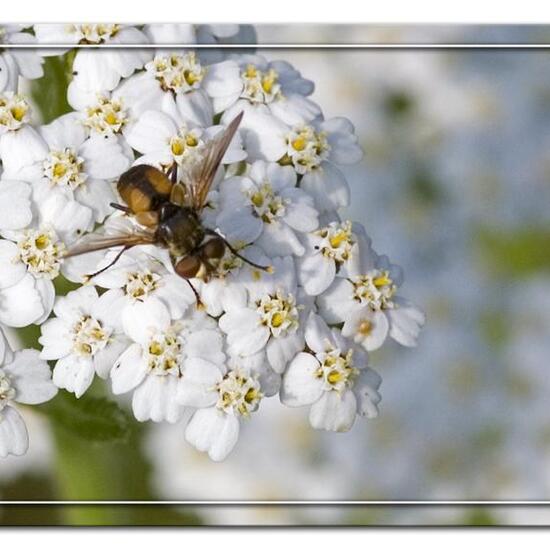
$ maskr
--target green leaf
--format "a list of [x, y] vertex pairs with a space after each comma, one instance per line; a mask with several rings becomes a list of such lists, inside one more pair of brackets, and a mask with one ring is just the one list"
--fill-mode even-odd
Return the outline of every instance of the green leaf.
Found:
[[67, 88], [72, 78], [71, 69], [74, 56], [74, 52], [70, 52], [62, 56], [45, 57], [44, 67], [44, 76], [39, 79], [31, 81], [31, 96], [38, 108], [42, 116], [42, 121], [45, 125], [58, 117], [71, 111], [73, 111], [67, 101]]
[[48, 415], [55, 425], [60, 427], [74, 435], [89, 441], [104, 442], [125, 442], [130, 434], [132, 424], [130, 415], [118, 406], [118, 404], [103, 397], [97, 397], [85, 395], [78, 399], [66, 392], [60, 392], [54, 400], [41, 408]]

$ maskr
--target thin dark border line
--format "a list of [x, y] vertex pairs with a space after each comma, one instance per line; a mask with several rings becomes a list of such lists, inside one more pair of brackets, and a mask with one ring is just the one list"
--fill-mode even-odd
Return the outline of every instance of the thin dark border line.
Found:
[[70, 49], [152, 49], [156, 50], [171, 49], [280, 49], [323, 49], [327, 50], [352, 49], [366, 49], [381, 50], [386, 49], [390, 50], [397, 49], [470, 49], [504, 49], [541, 50], [550, 49], [550, 44], [537, 44], [519, 43], [499, 44], [477, 43], [469, 44], [447, 43], [436, 44], [432, 43], [409, 43], [367, 44], [363, 43], [355, 44], [326, 44], [322, 43], [310, 44], [249, 44], [182, 44], [178, 43], [172, 44], [4, 44], [0, 43], [0, 49], [35, 49], [54, 50], [59, 49], [63, 50]]
[[120, 505], [131, 505], [196, 506], [226, 506], [247, 505], [252, 506], [256, 505], [265, 506], [410, 506], [550, 506], [550, 500], [432, 500], [304, 500], [279, 500], [275, 501], [263, 500], [161, 500], [64, 500], [57, 501], [34, 500], [0, 500], [0, 508], [4, 505]]

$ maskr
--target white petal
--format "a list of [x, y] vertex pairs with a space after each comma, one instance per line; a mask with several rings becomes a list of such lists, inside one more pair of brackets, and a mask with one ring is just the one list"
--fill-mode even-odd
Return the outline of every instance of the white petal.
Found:
[[48, 148], [46, 143], [31, 126], [25, 126], [14, 132], [8, 132], [0, 137], [0, 155], [4, 170], [3, 177], [7, 179], [9, 178], [16, 179], [19, 171], [25, 168], [43, 160], [48, 153]]
[[315, 403], [311, 407], [309, 418], [311, 424], [314, 428], [340, 432], [348, 431], [353, 426], [357, 411], [357, 401], [353, 392], [349, 390], [345, 390], [342, 394], [332, 390], [327, 392]]
[[252, 215], [251, 209], [247, 206], [243, 206], [237, 209], [230, 208], [226, 203], [216, 220], [216, 224], [224, 235], [230, 242], [243, 243], [247, 244], [255, 241], [261, 234], [264, 225], [260, 219]]
[[326, 351], [327, 345], [331, 345], [334, 343], [333, 336], [325, 320], [321, 316], [311, 312], [307, 320], [305, 332], [305, 339], [309, 348], [311, 348], [314, 352], [319, 353]]
[[177, 400], [178, 379], [173, 376], [158, 376], [152, 375], [147, 377], [143, 383], [134, 391], [132, 402], [132, 409], [137, 420], [142, 421], [151, 420], [155, 422], [167, 421], [173, 424], [181, 419], [184, 410]]
[[53, 318], [48, 320], [41, 325], [41, 335], [38, 342], [42, 345], [41, 358], [49, 360], [62, 358], [70, 353], [73, 345], [69, 328], [65, 322], [58, 318]]
[[354, 128], [350, 121], [343, 117], [336, 117], [331, 119], [324, 121], [321, 126], [327, 133], [327, 139], [330, 146], [330, 159], [338, 164], [352, 164], [357, 162], [362, 159], [363, 154], [362, 150], [357, 143], [357, 138], [354, 133]]
[[395, 300], [397, 308], [387, 310], [390, 322], [390, 336], [399, 343], [410, 348], [416, 346], [419, 333], [425, 323], [425, 315], [420, 309], [409, 302], [402, 300]]
[[356, 395], [358, 408], [358, 414], [367, 418], [375, 418], [378, 414], [378, 404], [381, 400], [381, 396], [377, 390], [380, 386], [381, 382], [381, 377], [371, 368], [362, 369], [359, 377], [354, 384], [353, 391]]
[[223, 339], [221, 333], [216, 330], [200, 330], [190, 334], [186, 339], [185, 350], [188, 357], [203, 359], [219, 365], [223, 364], [226, 355], [222, 352], [223, 344]]
[[33, 405], [45, 402], [53, 398], [57, 393], [57, 389], [52, 382], [52, 378], [50, 369], [47, 363], [40, 359], [40, 353], [36, 350], [26, 349], [15, 353], [13, 361], [4, 367], [4, 371], [9, 375], [16, 391], [15, 401], [20, 403]]
[[269, 106], [272, 113], [286, 124], [292, 127], [307, 123], [318, 117], [322, 114], [319, 106], [309, 99], [297, 94], [291, 94], [281, 101], [275, 101]]
[[142, 302], [138, 301], [127, 305], [122, 312], [122, 325], [126, 334], [135, 341], [141, 344], [146, 345], [150, 339], [151, 335], [156, 332], [160, 332], [166, 329], [170, 324], [170, 315], [166, 306], [156, 298], [151, 297]]
[[70, 355], [57, 361], [53, 371], [53, 382], [59, 388], [65, 389], [74, 394], [78, 398], [83, 395], [92, 383], [95, 373], [91, 359]]
[[73, 72], [77, 73], [74, 77], [75, 85], [86, 90], [94, 90], [101, 91], [112, 90], [116, 87], [120, 80], [120, 73], [112, 67], [110, 61], [111, 53], [108, 49], [104, 50], [91, 50], [79, 49], [73, 63]]
[[215, 404], [218, 395], [215, 386], [222, 380], [222, 374], [219, 368], [213, 363], [197, 358], [190, 358], [185, 363], [185, 369], [178, 390], [178, 400], [183, 405], [200, 408], [209, 407]]
[[113, 369], [116, 362], [124, 351], [129, 347], [129, 341], [123, 336], [116, 336], [105, 348], [96, 353], [93, 361], [96, 374], [103, 379], [107, 379]]
[[352, 283], [348, 280], [337, 276], [330, 287], [322, 294], [318, 297], [317, 301], [320, 310], [328, 323], [337, 323], [342, 322], [347, 318], [349, 314], [361, 307], [360, 303], [354, 299], [354, 289]]
[[55, 230], [58, 236], [66, 245], [76, 241], [81, 235], [93, 226], [92, 211], [88, 207], [84, 206], [61, 193], [51, 193], [51, 195], [40, 204], [40, 220], [43, 225], [51, 225]]
[[208, 95], [212, 97], [224, 97], [236, 95], [238, 98], [243, 86], [240, 76], [240, 71], [239, 67], [235, 61], [228, 60], [222, 62], [210, 65], [206, 75], [202, 82], [202, 86]]
[[137, 344], [133, 344], [119, 357], [110, 373], [112, 384], [112, 390], [114, 394], [120, 394], [128, 392], [138, 386], [143, 380], [148, 371], [148, 367], [147, 362], [143, 359], [141, 347]]
[[138, 120], [126, 134], [126, 138], [131, 147], [142, 153], [149, 153], [165, 149], [169, 141], [177, 132], [177, 128], [173, 120], [166, 114], [159, 111], [147, 111], [142, 114]]
[[35, 280], [32, 275], [27, 274], [16, 284], [8, 288], [4, 289], [0, 292], [0, 322], [12, 327], [21, 327], [29, 325], [42, 316], [44, 309], [41, 296], [35, 287]]
[[19, 456], [25, 454], [28, 448], [28, 434], [25, 423], [19, 413], [12, 406], [6, 406], [0, 413], [0, 457], [4, 458], [9, 454]]
[[40, 325], [48, 318], [53, 308], [55, 300], [55, 288], [51, 280], [44, 278], [39, 278], [35, 280], [35, 289], [40, 296], [43, 308], [43, 313], [34, 322], [35, 324]]
[[295, 356], [298, 351], [304, 348], [304, 338], [299, 330], [284, 337], [275, 338], [271, 338], [266, 347], [266, 352], [269, 363], [275, 372], [281, 374], [283, 373], [287, 365]]
[[334, 261], [324, 257], [322, 254], [318, 253], [311, 256], [307, 255], [298, 261], [298, 277], [307, 294], [313, 296], [317, 296], [326, 290], [333, 281], [336, 273], [336, 269]]
[[327, 162], [323, 162], [320, 167], [305, 174], [301, 181], [301, 188], [313, 197], [317, 208], [321, 212], [335, 210], [349, 205], [350, 195], [349, 187], [344, 176], [341, 171], [331, 164]]
[[19, 250], [16, 244], [7, 240], [0, 240], [0, 288], [4, 288], [12, 286], [22, 280], [26, 273], [26, 267], [22, 262], [17, 260]]
[[78, 152], [85, 160], [85, 164], [86, 170], [92, 178], [101, 179], [110, 179], [118, 177], [130, 167], [131, 160], [125, 152], [120, 143], [115, 137], [107, 138], [100, 136], [93, 136], [83, 143]]
[[321, 396], [323, 392], [322, 387], [322, 379], [316, 376], [316, 372], [320, 365], [316, 358], [309, 353], [302, 352], [298, 354], [288, 367], [282, 378], [280, 397], [282, 402], [286, 405], [292, 407], [297, 407], [311, 404], [317, 401]]
[[177, 94], [176, 99], [176, 104], [180, 114], [184, 120], [190, 122], [194, 125], [201, 127], [208, 127], [212, 125], [214, 113], [212, 105], [210, 101], [203, 90], [197, 90], [184, 94]]
[[318, 228], [318, 213], [314, 206], [314, 200], [300, 189], [289, 188], [284, 190], [281, 194], [282, 198], [290, 201], [286, 206], [286, 210], [284, 218], [285, 222], [294, 229], [301, 232], [311, 232]]
[[12, 180], [2, 180], [0, 183], [0, 230], [11, 230], [20, 229], [27, 226], [32, 221], [32, 215], [30, 198], [31, 190], [28, 184], [20, 181]]
[[228, 312], [219, 319], [219, 326], [227, 335], [228, 343], [233, 354], [246, 356], [251, 355], [263, 349], [269, 338], [269, 329], [259, 324], [259, 319], [256, 312], [246, 308], [239, 308]]
[[40, 128], [40, 134], [48, 144], [51, 150], [55, 150], [62, 151], [66, 148], [70, 148], [77, 151], [86, 138], [86, 130], [79, 117], [78, 113], [73, 112], [62, 116], [56, 119], [51, 123]]
[[301, 256], [305, 251], [304, 247], [292, 229], [284, 223], [275, 223], [263, 224], [263, 231], [255, 243], [259, 246], [271, 257], [294, 255]]
[[232, 415], [228, 415], [212, 407], [213, 408], [197, 410], [186, 428], [185, 437], [188, 442], [200, 451], [207, 452], [212, 460], [216, 461], [220, 461], [224, 460], [234, 447], [238, 439], [239, 431], [239, 420]]

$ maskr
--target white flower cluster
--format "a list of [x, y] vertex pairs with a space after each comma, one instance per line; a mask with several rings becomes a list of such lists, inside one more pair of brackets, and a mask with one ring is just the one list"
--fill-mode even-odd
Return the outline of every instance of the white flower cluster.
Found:
[[[10, 402], [34, 403], [52, 397], [58, 387], [82, 397], [96, 376], [109, 380], [113, 394], [129, 394], [136, 420], [175, 423], [187, 417], [186, 441], [216, 460], [223, 460], [236, 444], [241, 420], [254, 416], [264, 399], [278, 394], [284, 406], [310, 406], [310, 424], [319, 430], [348, 431], [358, 416], [376, 417], [381, 378], [368, 365], [368, 354], [390, 338], [406, 346], [414, 346], [425, 317], [420, 310], [397, 295], [403, 278], [399, 269], [374, 251], [363, 226], [341, 219], [338, 210], [349, 203], [349, 190], [340, 166], [358, 162], [363, 157], [352, 124], [345, 118], [324, 119], [320, 107], [309, 98], [314, 85], [285, 61], [269, 61], [261, 56], [209, 50], [78, 49], [66, 98], [74, 110], [43, 126], [33, 125], [29, 102], [14, 89], [0, 95], [0, 233], [0, 323], [13, 328], [41, 324], [41, 352], [23, 351], [15, 360], [6, 352], [0, 378], [0, 455], [24, 453], [27, 445]], [[201, 224], [223, 235], [241, 257], [227, 249], [212, 278], [186, 280], [175, 273], [167, 250], [150, 244], [125, 251], [116, 264], [89, 280], [86, 276], [109, 265], [121, 248], [64, 258], [71, 245], [101, 224], [107, 235], [136, 224], [131, 215], [111, 209], [110, 202], [123, 203], [116, 192], [116, 180], [133, 165], [148, 164], [167, 172], [174, 164], [183, 183], [208, 142], [240, 113], [245, 113], [201, 213]], [[229, 36], [238, 41], [239, 27], [193, 27], [186, 25], [34, 25], [39, 42], [61, 44], [108, 44], [221, 42]], [[27, 360], [25, 375], [44, 390], [27, 397], [17, 366]], [[82, 286], [64, 296], [56, 296], [54, 280], [61, 276]], [[47, 381], [45, 359], [53, 363], [53, 384]], [[263, 272], [247, 261], [272, 268]]]

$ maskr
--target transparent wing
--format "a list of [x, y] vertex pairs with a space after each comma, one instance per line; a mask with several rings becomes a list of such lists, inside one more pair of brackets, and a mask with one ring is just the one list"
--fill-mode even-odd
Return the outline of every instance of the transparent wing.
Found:
[[244, 113], [242, 112], [234, 118], [224, 131], [217, 135], [209, 142], [205, 146], [202, 160], [193, 167], [187, 175], [188, 179], [189, 202], [194, 209], [201, 211], [206, 202], [206, 199], [217, 171], [226, 152], [240, 124]]
[[148, 244], [154, 244], [155, 240], [153, 232], [134, 231], [112, 235], [96, 234], [89, 234], [84, 237], [72, 247], [68, 249], [64, 256], [66, 258], [119, 246], [124, 246], [128, 248], [139, 245]]

